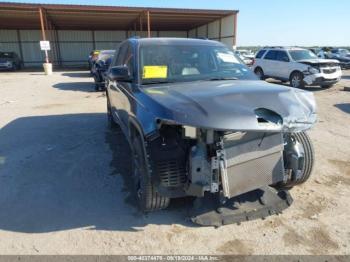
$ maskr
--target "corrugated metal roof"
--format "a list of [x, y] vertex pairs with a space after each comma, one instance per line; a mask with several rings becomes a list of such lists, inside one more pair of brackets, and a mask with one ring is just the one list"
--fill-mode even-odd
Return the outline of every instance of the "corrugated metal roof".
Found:
[[217, 10], [195, 9], [162, 8], [140, 7], [106, 6], [78, 5], [40, 4], [9, 3], [0, 3], [0, 28], [7, 29], [39, 29], [40, 25], [38, 12], [39, 8], [43, 8], [48, 21], [57, 29], [106, 30], [133, 30], [136, 25], [137, 31], [142, 26], [145, 31], [146, 27], [146, 19], [145, 12], [150, 11], [152, 30], [188, 30], [211, 22], [224, 17], [237, 13], [237, 10]]

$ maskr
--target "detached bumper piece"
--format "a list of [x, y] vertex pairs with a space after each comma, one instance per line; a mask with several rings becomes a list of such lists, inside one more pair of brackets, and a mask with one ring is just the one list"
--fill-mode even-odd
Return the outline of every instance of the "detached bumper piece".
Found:
[[243, 222], [246, 221], [258, 219], [263, 219], [268, 216], [275, 214], [280, 214], [283, 210], [287, 208], [292, 204], [293, 200], [289, 192], [284, 190], [278, 191], [272, 187], [266, 186], [230, 199], [223, 204], [219, 203], [217, 196], [210, 194], [207, 195], [203, 198], [196, 199], [190, 215], [192, 222], [193, 222], [202, 226], [219, 226]]

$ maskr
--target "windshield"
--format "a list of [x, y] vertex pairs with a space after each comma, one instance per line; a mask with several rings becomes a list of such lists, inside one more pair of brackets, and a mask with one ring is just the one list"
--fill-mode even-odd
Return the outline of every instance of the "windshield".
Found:
[[318, 58], [314, 53], [309, 50], [290, 50], [289, 52], [293, 60], [296, 61], [311, 59], [316, 59]]
[[5, 53], [0, 53], [0, 58], [13, 58], [14, 56], [14, 54], [13, 53], [9, 53], [3, 52]]
[[110, 58], [114, 56], [114, 53], [100, 53], [98, 57], [98, 60], [102, 60], [105, 61]]
[[151, 83], [172, 82], [194, 81], [203, 80], [224, 80], [228, 79], [257, 80], [255, 76], [234, 54], [234, 52], [223, 46], [197, 45], [161, 45], [153, 46], [144, 46], [140, 48], [140, 77], [143, 84]]

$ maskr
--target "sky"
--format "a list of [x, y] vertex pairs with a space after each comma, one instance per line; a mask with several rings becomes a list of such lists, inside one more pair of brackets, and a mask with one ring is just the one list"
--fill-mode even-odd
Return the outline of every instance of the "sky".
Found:
[[28, 0], [7, 0], [2, 2], [45, 3], [68, 4], [106, 5], [129, 6], [154, 7], [194, 8], [205, 9], [220, 9], [239, 10], [238, 23], [237, 46], [278, 45], [317, 46], [350, 46], [350, 0], [243, 0], [171, 0], [125, 0], [121, 1], [113, 0], [105, 0], [101, 1], [91, 0]]

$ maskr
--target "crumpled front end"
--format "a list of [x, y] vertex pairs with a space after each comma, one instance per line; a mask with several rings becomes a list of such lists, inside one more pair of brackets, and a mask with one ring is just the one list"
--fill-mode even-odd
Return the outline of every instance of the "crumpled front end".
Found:
[[173, 198], [175, 197], [192, 196], [204, 199], [207, 194], [217, 196], [222, 203], [258, 189], [285, 183], [289, 181], [297, 181], [302, 175], [305, 156], [304, 148], [293, 138], [293, 134], [299, 133], [311, 128], [316, 121], [316, 104], [312, 93], [304, 91], [269, 85], [260, 89], [243, 86], [235, 83], [215, 85], [216, 96], [210, 96], [212, 86], [202, 89], [200, 94], [193, 86], [174, 86], [147, 90], [152, 98], [168, 109], [158, 114], [155, 119], [156, 127], [147, 137], [147, 144], [151, 161], [151, 167], [154, 172], [154, 181], [160, 194]]
[[289, 109], [288, 108], [289, 114], [284, 116], [281, 131], [284, 132], [298, 132], [305, 131], [309, 129], [316, 123], [317, 119], [316, 106], [316, 102], [313, 93], [309, 92], [302, 91], [296, 90], [294, 93], [294, 102], [286, 105]]

